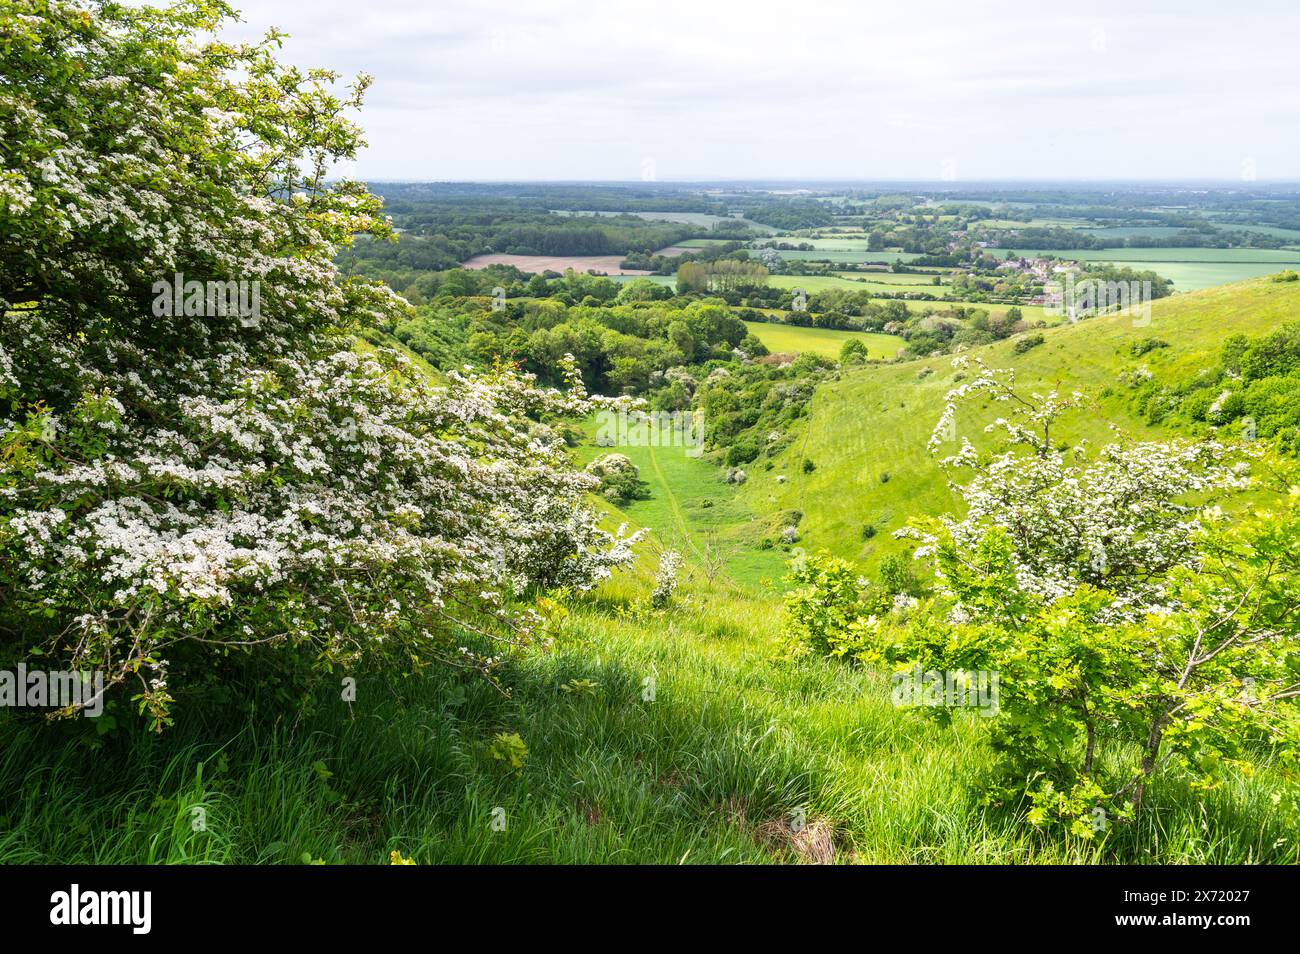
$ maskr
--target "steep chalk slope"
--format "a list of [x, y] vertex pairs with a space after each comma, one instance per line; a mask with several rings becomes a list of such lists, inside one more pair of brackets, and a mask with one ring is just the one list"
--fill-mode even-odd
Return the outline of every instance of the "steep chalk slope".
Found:
[[[950, 355], [901, 364], [872, 366], [849, 372], [818, 390], [807, 423], [769, 471], [754, 467], [743, 495], [757, 513], [793, 508], [804, 512], [801, 545], [809, 549], [823, 547], [871, 566], [901, 546], [890, 534], [914, 514], [935, 514], [953, 508], [955, 500], [925, 447], [943, 407], [945, 394], [957, 382]], [[1019, 384], [1029, 391], [1080, 390], [1097, 401], [1097, 413], [1079, 416], [1062, 436], [1107, 440], [1109, 420], [1137, 437], [1161, 434], [1135, 419], [1129, 409], [1129, 390], [1119, 376], [1145, 366], [1161, 380], [1178, 381], [1215, 362], [1222, 342], [1236, 332], [1256, 337], [1300, 316], [1300, 283], [1257, 279], [1155, 301], [1148, 320], [1126, 316], [1103, 317], [1041, 330], [1045, 342], [1018, 356], [1012, 349], [1022, 336], [970, 351], [995, 367], [1015, 367]], [[980, 445], [983, 427], [1004, 410], [988, 401], [983, 407], [957, 416], [957, 433]], [[1169, 346], [1134, 357], [1132, 344], [1155, 337]], [[805, 457], [816, 466], [810, 474], [802, 471]]]

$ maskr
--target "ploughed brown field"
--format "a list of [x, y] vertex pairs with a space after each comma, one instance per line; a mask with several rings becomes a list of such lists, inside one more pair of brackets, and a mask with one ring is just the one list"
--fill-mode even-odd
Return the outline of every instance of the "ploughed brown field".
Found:
[[512, 265], [521, 271], [531, 273], [541, 273], [549, 270], [562, 273], [569, 267], [582, 274], [591, 271], [607, 275], [650, 275], [650, 271], [620, 268], [620, 263], [625, 257], [621, 255], [593, 256], [536, 256], [493, 253], [475, 256], [463, 263], [462, 267], [469, 269], [481, 269], [494, 264]]

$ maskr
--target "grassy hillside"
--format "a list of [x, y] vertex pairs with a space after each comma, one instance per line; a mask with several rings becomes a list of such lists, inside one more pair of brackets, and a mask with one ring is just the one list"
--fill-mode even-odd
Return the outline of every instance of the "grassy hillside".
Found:
[[[412, 679], [361, 678], [355, 707], [340, 701], [336, 679], [298, 688], [309, 708], [298, 720], [276, 720], [273, 705], [248, 715], [182, 710], [178, 724], [158, 739], [84, 735], [57, 746], [35, 744], [45, 725], [0, 719], [0, 789], [6, 796], [0, 863], [384, 863], [392, 850], [421, 863], [749, 863], [773, 861], [863, 863], [1072, 863], [1109, 860], [1238, 863], [1295, 861], [1295, 850], [1270, 805], [1277, 782], [1264, 773], [1197, 795], [1175, 780], [1161, 787], [1142, 822], [1096, 844], [1035, 833], [1015, 807], [982, 806], [978, 792], [993, 763], [977, 714], [959, 714], [949, 726], [892, 707], [887, 677], [822, 658], [793, 664], [773, 658], [781, 616], [769, 600], [720, 587], [687, 586], [672, 609], [641, 617], [628, 611], [650, 586], [645, 576], [622, 574], [564, 620], [556, 651], [517, 660], [505, 675], [510, 698], [476, 677], [436, 668]], [[518, 772], [491, 756], [493, 737], [500, 733], [518, 733], [529, 751]], [[206, 825], [191, 824], [201, 807]]]
[[[794, 508], [804, 511], [804, 547], [823, 547], [870, 564], [900, 546], [889, 535], [914, 514], [934, 514], [952, 508], [955, 500], [925, 447], [949, 390], [956, 383], [949, 356], [849, 371], [817, 392], [807, 425], [769, 471], [754, 467], [742, 495], [757, 512]], [[1118, 380], [1119, 373], [1145, 365], [1159, 375], [1177, 377], [1194, 372], [1228, 335], [1240, 332], [1256, 336], [1300, 315], [1300, 286], [1258, 279], [1155, 301], [1148, 325], [1136, 325], [1131, 317], [1105, 317], [1043, 330], [1044, 343], [1021, 355], [1014, 355], [1015, 338], [973, 351], [995, 367], [1015, 366], [1020, 383], [1037, 389], [1081, 390], [1098, 401], [1101, 414], [1083, 417], [1079, 433], [1095, 441], [1108, 437], [1103, 417], [1127, 427], [1133, 434], [1154, 433], [1129, 414], [1125, 387]], [[978, 417], [958, 417], [958, 437], [967, 436], [978, 446], [983, 427], [996, 416], [988, 404]], [[1136, 358], [1128, 351], [1134, 341], [1157, 337], [1169, 346]], [[868, 522], [880, 531], [868, 540], [862, 534]], [[817, 468], [805, 475], [801, 465], [806, 456]]]
[[[786, 553], [756, 546], [771, 515], [785, 507], [804, 510], [805, 543], [872, 558], [887, 534], [864, 544], [859, 527], [869, 518], [892, 530], [911, 512], [938, 510], [952, 503], [923, 448], [952, 376], [948, 358], [849, 372], [817, 393], [809, 425], [770, 473], [754, 467], [744, 488], [724, 484], [714, 466], [675, 449], [619, 448], [638, 464], [651, 497], [609, 510], [609, 519], [652, 527], [660, 544], [686, 541], [687, 573], [672, 607], [647, 610], [655, 562], [652, 548], [592, 595], [574, 601], [556, 627], [556, 649], [513, 659], [504, 675], [507, 697], [476, 676], [434, 668], [415, 678], [361, 677], [356, 707], [341, 702], [335, 678], [293, 687], [307, 708], [296, 722], [278, 719], [275, 700], [235, 700], [222, 712], [183, 707], [176, 727], [147, 744], [122, 732], [71, 734], [58, 746], [36, 744], [45, 726], [10, 717], [0, 720], [0, 791], [6, 798], [0, 862], [383, 862], [394, 849], [419, 862], [1015, 862], [1295, 863], [1297, 849], [1271, 801], [1285, 781], [1265, 766], [1206, 794], [1177, 777], [1164, 777], [1140, 821], [1093, 843], [1038, 832], [1024, 822], [1024, 805], [986, 806], [979, 795], [995, 762], [978, 715], [960, 712], [949, 726], [892, 706], [886, 676], [829, 659], [785, 660], [779, 651], [784, 619], [771, 579], [780, 574]], [[1024, 382], [1101, 391], [1142, 360], [1163, 370], [1192, 370], [1229, 332], [1263, 332], [1300, 313], [1297, 285], [1253, 282], [1158, 303], [1150, 327], [1134, 328], [1128, 319], [1102, 319], [1046, 331], [1046, 343], [1016, 358], [1006, 342], [986, 350], [991, 364], [1016, 364]], [[707, 581], [696, 550], [712, 537], [737, 546], [727, 575]], [[497, 734], [518, 732], [528, 752], [517, 771], [492, 755]], [[1171, 346], [1133, 360], [1127, 344], [1154, 334]], [[1123, 420], [1123, 397], [1102, 398], [1105, 414]], [[809, 476], [793, 465], [806, 455], [819, 465]], [[205, 811], [205, 828], [192, 826], [196, 807]], [[983, 422], [962, 420], [968, 434]], [[585, 446], [582, 460], [604, 451]]]
[[[722, 470], [705, 459], [688, 455], [683, 447], [622, 446], [615, 448], [599, 448], [592, 443], [577, 448], [576, 459], [583, 465], [612, 450], [631, 459], [645, 485], [645, 498], [628, 502], [621, 508], [607, 507], [613, 527], [625, 520], [633, 528], [646, 528], [654, 533], [649, 545], [640, 549], [639, 569], [652, 576], [656, 561], [655, 550], [660, 547], [680, 549], [695, 565], [707, 559], [711, 552], [726, 558], [723, 575], [746, 587], [756, 588], [783, 575], [787, 555], [776, 549], [760, 549], [761, 537], [774, 534], [769, 521], [764, 520], [725, 482]], [[588, 422], [588, 435], [594, 437], [595, 422]]]

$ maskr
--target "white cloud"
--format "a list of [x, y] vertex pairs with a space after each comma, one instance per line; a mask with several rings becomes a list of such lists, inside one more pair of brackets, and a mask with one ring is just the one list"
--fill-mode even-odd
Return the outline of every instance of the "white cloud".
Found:
[[644, 158], [653, 158], [660, 178], [938, 178], [945, 158], [953, 160], [959, 178], [1235, 178], [1245, 158], [1253, 158], [1260, 178], [1300, 178], [1300, 89], [1294, 47], [1300, 13], [1285, 2], [1256, 3], [1248, 15], [1216, 2], [1105, 2], [1048, 10], [1029, 4], [791, 0], [617, 2], [444, 0], [435, 5], [414, 0], [320, 1], [258, 0], [243, 11], [242, 35], [277, 25], [290, 33], [284, 55], [294, 62], [376, 75], [362, 120], [371, 143], [357, 170], [370, 179], [638, 179]]

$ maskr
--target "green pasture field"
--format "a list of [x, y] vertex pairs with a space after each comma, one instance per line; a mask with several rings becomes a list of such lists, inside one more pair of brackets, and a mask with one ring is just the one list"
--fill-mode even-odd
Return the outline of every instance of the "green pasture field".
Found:
[[[1084, 261], [1213, 263], [1236, 264], [1268, 264], [1291, 265], [1300, 264], [1300, 252], [1284, 249], [1233, 248], [1229, 249], [1202, 248], [1154, 247], [1150, 248], [1127, 248], [1060, 250], [1017, 250], [1012, 254], [1033, 257], [1054, 256], [1058, 258]], [[992, 250], [1002, 258], [1009, 250]]]
[[647, 279], [656, 284], [665, 285], [675, 288], [675, 277], [668, 275], [610, 275], [606, 276], [611, 280], [621, 284], [640, 279]]
[[[621, 519], [653, 533], [655, 546], [676, 548], [700, 562], [711, 544], [726, 549], [731, 558], [727, 562], [727, 574], [738, 584], [753, 589], [784, 574], [783, 556], [777, 551], [760, 549], [757, 544], [765, 530], [749, 507], [723, 479], [724, 473], [717, 465], [701, 456], [691, 456], [683, 446], [595, 446], [595, 438], [600, 426], [594, 417], [583, 424], [588, 441], [574, 450], [577, 460], [584, 465], [597, 457], [613, 452], [626, 455], [638, 469], [640, 479], [646, 483], [647, 498], [630, 501], [617, 510]], [[643, 555], [645, 569], [653, 574], [655, 560]], [[616, 508], [606, 507], [612, 514]]]
[[756, 231], [771, 234], [778, 230], [769, 226], [736, 216], [727, 216], [710, 213], [666, 211], [629, 211], [625, 212], [613, 211], [579, 210], [550, 210], [557, 214], [567, 216], [595, 216], [610, 217], [622, 215], [630, 215], [648, 221], [666, 221], [711, 228], [719, 222], [728, 221], [739, 221]]
[[1243, 248], [1225, 249], [1164, 247], [1160, 248], [1122, 248], [1098, 250], [1017, 250], [1014, 254], [1034, 257], [1051, 255], [1062, 259], [1095, 262], [1111, 262], [1139, 270], [1153, 270], [1162, 276], [1173, 279], [1175, 291], [1192, 291], [1263, 276], [1287, 269], [1300, 267], [1300, 250]]
[[855, 339], [862, 341], [867, 346], [870, 358], [886, 360], [894, 358], [905, 345], [905, 340], [893, 335], [822, 328], [810, 328], [771, 322], [745, 321], [746, 325], [771, 352], [809, 352], [837, 359], [845, 341]]
[[1287, 240], [1293, 245], [1300, 244], [1300, 230], [1273, 226], [1248, 224], [1233, 220], [1230, 216], [1211, 216], [1213, 223], [1223, 228], [1253, 232]]
[[1151, 261], [1147, 262], [1126, 262], [1122, 264], [1141, 270], [1151, 269], [1164, 277], [1174, 280], [1174, 291], [1194, 291], [1273, 274], [1294, 266], [1273, 264], [1227, 263], [1201, 263], [1181, 262], [1177, 263]]
[[996, 229], [1043, 228], [1080, 228], [1084, 227], [1078, 220], [1041, 218], [1029, 220], [1009, 218], [991, 218], [978, 220], [975, 224], [980, 227]]
[[[885, 271], [848, 271], [834, 273], [839, 277], [848, 280], [863, 280], [872, 284], [896, 286], [913, 286], [934, 288], [942, 286], [934, 286], [932, 280], [936, 272], [921, 272], [896, 273]], [[941, 279], [947, 276], [941, 275]]]
[[859, 291], [863, 290], [861, 283], [834, 275], [771, 275], [768, 279], [768, 283], [771, 287], [788, 289], [801, 288], [810, 293], [830, 289], [845, 289], [851, 291]]
[[1099, 239], [1124, 238], [1130, 236], [1148, 238], [1166, 238], [1185, 230], [1180, 228], [1167, 226], [1134, 226], [1130, 227], [1120, 226], [1101, 227], [1100, 226], [1076, 226], [1077, 230]]
[[853, 248], [830, 248], [810, 250], [775, 250], [784, 259], [795, 261], [823, 261], [835, 263], [877, 263], [908, 262], [918, 257], [918, 253], [911, 253], [892, 251], [868, 251], [865, 242]]

